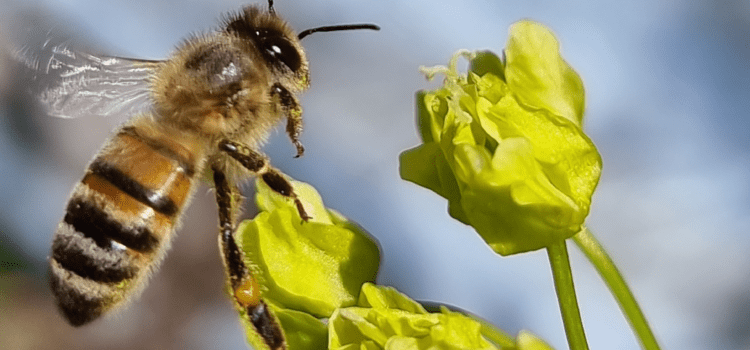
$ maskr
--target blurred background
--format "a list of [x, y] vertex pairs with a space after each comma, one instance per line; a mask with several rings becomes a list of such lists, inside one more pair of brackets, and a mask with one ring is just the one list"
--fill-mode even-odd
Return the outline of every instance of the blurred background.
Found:
[[[750, 117], [750, 3], [744, 0], [696, 1], [574, 1], [563, 6], [557, 1], [423, 0], [399, 1], [314, 1], [276, 0], [276, 11], [299, 30], [330, 24], [373, 22], [383, 27], [380, 32], [359, 31], [313, 35], [303, 40], [310, 63], [312, 86], [302, 97], [306, 127], [302, 140], [307, 150], [304, 157], [293, 160], [294, 150], [281, 127], [264, 149], [279, 169], [318, 188], [327, 204], [360, 224], [379, 240], [384, 254], [378, 283], [393, 286], [415, 299], [444, 302], [472, 311], [512, 334], [526, 328], [559, 349], [567, 348], [546, 254], [543, 250], [505, 258], [492, 253], [473, 230], [447, 216], [445, 199], [398, 178], [398, 153], [418, 144], [414, 112], [414, 92], [439, 84], [425, 81], [417, 67], [444, 64], [460, 48], [502, 50], [510, 24], [526, 17], [550, 26], [561, 43], [564, 58], [582, 75], [587, 92], [587, 132], [602, 153], [604, 170], [587, 223], [622, 269], [664, 349], [750, 349]], [[216, 243], [216, 211], [213, 196], [205, 185], [199, 189], [164, 264], [140, 298], [123, 311], [79, 330], [68, 326], [55, 310], [46, 280], [46, 261], [53, 234], [74, 183], [79, 181], [88, 162], [122, 118], [64, 120], [47, 116], [21, 94], [26, 80], [6, 60], [0, 63], [0, 349], [242, 349], [246, 344], [233, 310], [222, 292], [223, 274]], [[69, 40], [70, 47], [101, 54], [154, 59], [164, 58], [185, 36], [213, 29], [223, 14], [240, 9], [245, 3], [227, 0], [193, 1], [0, 0], [0, 45], [18, 45], [47, 36]], [[635, 349], [639, 346], [617, 306], [594, 270], [571, 242], [569, 246], [584, 325], [592, 349]]]

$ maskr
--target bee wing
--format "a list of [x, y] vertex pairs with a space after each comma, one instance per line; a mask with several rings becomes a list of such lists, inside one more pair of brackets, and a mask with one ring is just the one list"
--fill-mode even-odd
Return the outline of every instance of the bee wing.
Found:
[[151, 106], [149, 93], [150, 80], [160, 61], [130, 59], [115, 57], [99, 56], [71, 50], [64, 45], [52, 45], [48, 40], [39, 52], [30, 53], [27, 49], [18, 55], [23, 64], [32, 71], [32, 92], [47, 108], [50, 115], [63, 118], [75, 118], [85, 116], [106, 116], [124, 114], [129, 116], [148, 110]]

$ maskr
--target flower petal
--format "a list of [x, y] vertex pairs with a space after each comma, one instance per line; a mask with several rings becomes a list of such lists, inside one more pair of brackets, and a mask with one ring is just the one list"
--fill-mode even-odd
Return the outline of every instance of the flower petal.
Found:
[[523, 104], [535, 108], [546, 109], [569, 120], [577, 125], [581, 126], [583, 116], [585, 95], [582, 80], [560, 55], [558, 42], [551, 31], [542, 25], [532, 21], [524, 20], [516, 23], [511, 27], [508, 42], [506, 46], [505, 53], [507, 59], [505, 73], [506, 80], [511, 89]]

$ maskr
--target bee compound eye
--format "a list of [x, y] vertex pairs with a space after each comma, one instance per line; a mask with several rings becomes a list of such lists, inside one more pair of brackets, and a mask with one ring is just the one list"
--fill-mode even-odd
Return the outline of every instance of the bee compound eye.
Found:
[[259, 31], [257, 34], [260, 48], [264, 53], [269, 63], [274, 64], [282, 63], [292, 71], [296, 72], [300, 69], [302, 60], [296, 47], [286, 38], [279, 34], [264, 33]]

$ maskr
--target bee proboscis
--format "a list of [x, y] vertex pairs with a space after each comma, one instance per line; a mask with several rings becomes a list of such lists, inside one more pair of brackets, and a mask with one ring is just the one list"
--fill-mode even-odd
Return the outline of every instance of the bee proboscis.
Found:
[[305, 151], [299, 139], [302, 129], [302, 111], [297, 95], [309, 86], [308, 62], [299, 40], [314, 32], [356, 29], [380, 29], [370, 24], [328, 26], [309, 29], [298, 34], [273, 10], [273, 1], [269, 0], [267, 11], [253, 5], [228, 16], [217, 31], [189, 38], [165, 61], [156, 61], [94, 56], [57, 46], [45, 47], [45, 60], [29, 61], [42, 79], [58, 79], [39, 95], [54, 116], [69, 117], [91, 114], [133, 113], [132, 119], [119, 127], [91, 162], [82, 180], [74, 187], [63, 218], [54, 235], [50, 260], [50, 284], [62, 314], [74, 326], [84, 325], [124, 304], [141, 290], [164, 256], [176, 226], [200, 179], [204, 177], [213, 181], [219, 212], [219, 245], [228, 276], [230, 294], [236, 306], [245, 310], [257, 332], [271, 349], [286, 349], [286, 344], [278, 322], [258, 293], [258, 288], [233, 237], [240, 195], [237, 183], [251, 176], [258, 176], [275, 191], [294, 200], [302, 220], [309, 219], [291, 184], [258, 150], [275, 124], [286, 119], [286, 130], [300, 157]]

